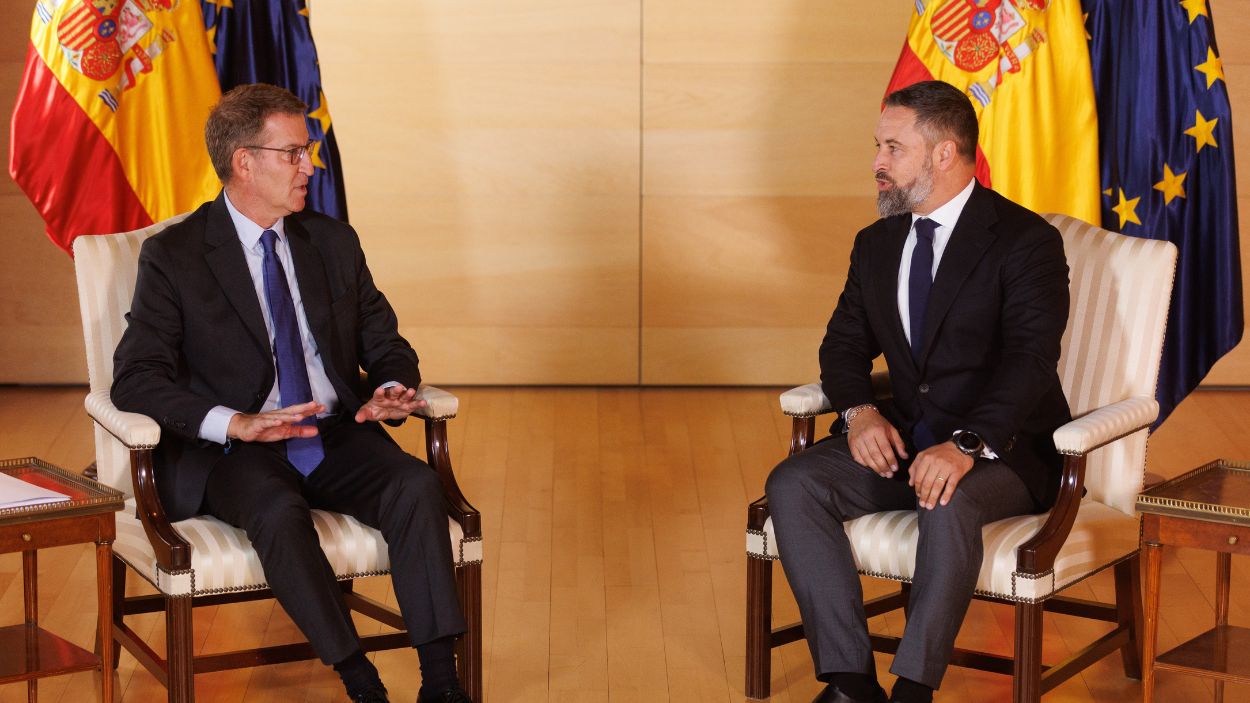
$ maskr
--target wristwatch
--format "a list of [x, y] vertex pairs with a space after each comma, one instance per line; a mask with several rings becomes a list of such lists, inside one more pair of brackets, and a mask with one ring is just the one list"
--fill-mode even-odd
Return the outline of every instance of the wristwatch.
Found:
[[955, 445], [959, 450], [963, 454], [974, 457], [980, 456], [983, 452], [985, 448], [984, 442], [978, 434], [972, 431], [966, 430], [958, 430], [953, 433], [951, 438]]

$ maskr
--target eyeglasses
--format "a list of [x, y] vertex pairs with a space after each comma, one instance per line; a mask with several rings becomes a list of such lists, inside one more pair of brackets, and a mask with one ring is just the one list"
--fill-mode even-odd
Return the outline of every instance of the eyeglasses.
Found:
[[239, 148], [256, 149], [280, 152], [285, 154], [288, 162], [292, 165], [298, 164], [301, 160], [307, 156], [314, 141], [311, 140], [303, 145], [287, 149], [261, 146], [243, 145]]

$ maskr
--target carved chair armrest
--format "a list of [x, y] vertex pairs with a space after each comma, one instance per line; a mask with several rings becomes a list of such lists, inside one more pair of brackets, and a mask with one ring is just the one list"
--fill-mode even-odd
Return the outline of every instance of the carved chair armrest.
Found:
[[[814, 417], [835, 411], [819, 383], [812, 383], [790, 389], [780, 395], [780, 402], [783, 414], [793, 417], [790, 449], [789, 454], [794, 455], [809, 447], [814, 441], [815, 428]], [[876, 372], [871, 375], [871, 381], [874, 398], [878, 403], [893, 397], [888, 372]]]
[[1052, 569], [1057, 555], [1067, 538], [1075, 521], [1084, 492], [1084, 475], [1087, 455], [1094, 450], [1149, 427], [1158, 414], [1158, 404], [1154, 398], [1132, 397], [1097, 409], [1058, 428], [1054, 434], [1055, 445], [1064, 456], [1064, 465], [1058, 497], [1045, 522], [1031, 538], [1017, 549], [1017, 570], [1023, 573], [1042, 574]]
[[1102, 446], [1146, 428], [1158, 417], [1159, 406], [1156, 398], [1139, 396], [1129, 398], [1103, 406], [1065, 424], [1056, 430], [1053, 436], [1057, 448], [1061, 454], [1074, 456], [1086, 454]]
[[448, 446], [446, 424], [448, 420], [455, 417], [458, 411], [458, 398], [450, 393], [432, 386], [422, 385], [418, 391], [418, 397], [426, 399], [427, 405], [414, 413], [425, 420], [427, 461], [437, 472], [441, 481], [450, 516], [460, 524], [466, 539], [481, 538], [480, 513], [466, 499], [457, 482], [452, 465]]
[[153, 469], [152, 450], [160, 440], [160, 427], [155, 421], [144, 415], [120, 411], [112, 402], [109, 390], [91, 392], [84, 402], [88, 415], [130, 450], [132, 481], [139, 519], [152, 546], [159, 566], [166, 571], [180, 571], [190, 568], [191, 560], [190, 546], [172, 526], [165, 514], [156, 487]]

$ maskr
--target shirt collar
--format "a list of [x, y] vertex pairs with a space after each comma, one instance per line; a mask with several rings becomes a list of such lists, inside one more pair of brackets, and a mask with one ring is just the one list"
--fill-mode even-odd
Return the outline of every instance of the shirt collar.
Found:
[[975, 177], [968, 182], [965, 188], [945, 203], [926, 216], [922, 216], [914, 213], [912, 215], [912, 224], [923, 217], [935, 221], [939, 227], [952, 228], [957, 222], [962, 211], [972, 194], [976, 181]]
[[[250, 250], [255, 250], [265, 229], [254, 222], [240, 212], [232, 203], [227, 193], [223, 188], [223, 197], [237, 234], [244, 248]], [[285, 218], [279, 218], [271, 228], [277, 235], [279, 241], [283, 241], [285, 237], [284, 232], [284, 226]]]

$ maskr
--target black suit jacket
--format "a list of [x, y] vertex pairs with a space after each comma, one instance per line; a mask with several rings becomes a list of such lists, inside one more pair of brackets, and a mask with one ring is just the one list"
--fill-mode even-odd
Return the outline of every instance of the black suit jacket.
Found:
[[821, 384], [836, 411], [875, 401], [870, 384], [872, 361], [883, 353], [890, 372], [893, 398], [881, 411], [910, 441], [912, 431], [922, 416], [939, 442], [961, 428], [977, 432], [1000, 458], [1023, 478], [1041, 511], [1054, 502], [1062, 465], [1053, 443], [1052, 432], [1071, 417], [1056, 371], [1069, 310], [1068, 269], [1059, 231], [1041, 217], [977, 183], [943, 251], [926, 310], [925, 335], [919, 359], [914, 358], [902, 327], [897, 304], [898, 269], [911, 222], [910, 214], [881, 219], [858, 233], [852, 252], [847, 281], [820, 348]]
[[[155, 454], [157, 484], [164, 509], [172, 521], [192, 516], [199, 511], [208, 474], [225, 447], [196, 437], [203, 419], [214, 406], [221, 405], [245, 412], [259, 412], [275, 382], [273, 351], [241, 244], [221, 194], [182, 221], [147, 240], [141, 249], [135, 292], [125, 332], [115, 352], [112, 398], [117, 408], [149, 415], [162, 426], [162, 437]], [[377, 386], [392, 380], [413, 388], [420, 383], [417, 355], [397, 331], [397, 318], [385, 297], [375, 287], [355, 231], [349, 225], [307, 210], [285, 218], [285, 229], [307, 319], [328, 376], [338, 396], [340, 414], [354, 414]], [[368, 374], [367, 383], [360, 378], [361, 368]]]

